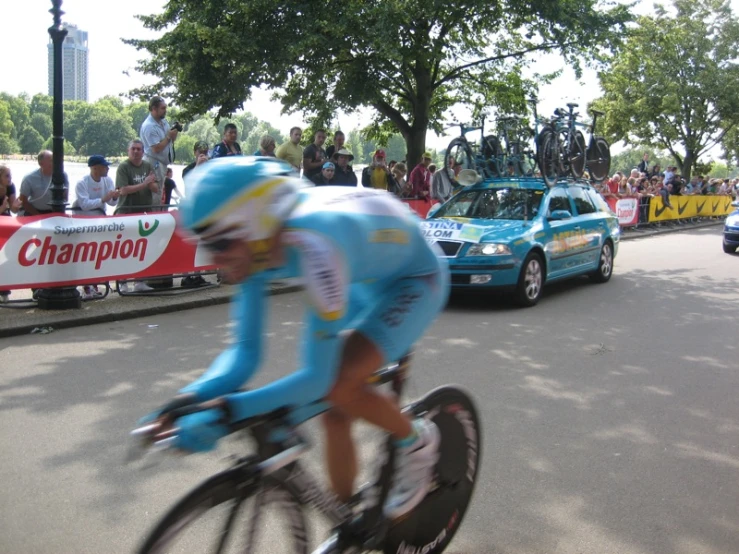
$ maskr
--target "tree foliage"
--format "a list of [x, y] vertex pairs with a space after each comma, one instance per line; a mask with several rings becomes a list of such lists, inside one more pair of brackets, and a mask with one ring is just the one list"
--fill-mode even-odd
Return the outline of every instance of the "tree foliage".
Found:
[[614, 56], [608, 69], [599, 75], [604, 95], [594, 103], [606, 112], [606, 132], [612, 140], [622, 140], [627, 144], [648, 144], [668, 151], [684, 176], [688, 178], [703, 154], [722, 141], [739, 124], [739, 75], [739, 24], [732, 13], [728, 0], [674, 0], [672, 14], [662, 5], [655, 6], [654, 15], [639, 18], [636, 27], [630, 32], [623, 49]]
[[30, 155], [38, 153], [42, 148], [44, 143], [44, 139], [35, 128], [29, 125], [24, 128], [19, 137], [18, 141], [21, 153]]
[[49, 116], [44, 113], [34, 113], [30, 120], [30, 124], [41, 136], [44, 140], [52, 136], [52, 120]]
[[138, 69], [159, 79], [156, 83], [131, 92], [137, 97], [163, 91], [190, 115], [205, 113], [215, 107], [220, 118], [240, 110], [253, 87], [265, 86], [278, 92], [285, 112], [304, 111], [312, 127], [326, 127], [338, 109], [350, 112], [365, 105], [372, 108], [376, 117], [367, 134], [383, 142], [393, 133], [400, 133], [405, 139], [411, 164], [421, 157], [428, 128], [441, 131], [447, 109], [458, 103], [472, 105], [477, 111], [491, 107], [506, 112], [525, 113], [525, 100], [533, 85], [521, 77], [522, 68], [531, 61], [533, 52], [556, 51], [579, 70], [580, 57], [596, 58], [621, 35], [621, 28], [630, 18], [627, 6], [605, 0], [399, 0], [376, 2], [345, 0], [338, 2], [307, 0], [169, 0], [162, 13], [139, 17], [146, 28], [163, 33], [158, 39], [125, 41], [152, 56], [139, 62]]

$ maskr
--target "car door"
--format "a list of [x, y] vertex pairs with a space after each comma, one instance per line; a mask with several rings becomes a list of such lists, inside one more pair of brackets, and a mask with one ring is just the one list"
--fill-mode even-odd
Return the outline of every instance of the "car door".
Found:
[[573, 184], [568, 187], [576, 212], [576, 224], [573, 229], [574, 233], [571, 241], [575, 262], [572, 269], [578, 272], [587, 271], [597, 266], [599, 259], [602, 238], [605, 234], [604, 221], [597, 207], [589, 196], [585, 187], [581, 185]]
[[575, 216], [564, 219], [552, 219], [555, 211], [560, 213], [565, 211], [571, 214], [575, 212], [566, 186], [561, 185], [550, 189], [548, 195], [544, 221], [545, 237], [545, 251], [547, 255], [548, 279], [555, 279], [569, 273], [574, 263], [569, 239], [576, 225], [576, 220]]

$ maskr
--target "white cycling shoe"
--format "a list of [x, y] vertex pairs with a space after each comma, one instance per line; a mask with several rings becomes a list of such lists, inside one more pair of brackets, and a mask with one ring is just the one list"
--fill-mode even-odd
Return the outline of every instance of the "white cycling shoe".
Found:
[[434, 475], [434, 469], [439, 457], [440, 434], [438, 428], [432, 421], [421, 418], [412, 423], [419, 437], [411, 446], [397, 449], [396, 469], [393, 483], [385, 505], [385, 514], [393, 520], [409, 512], [421, 502], [428, 492]]

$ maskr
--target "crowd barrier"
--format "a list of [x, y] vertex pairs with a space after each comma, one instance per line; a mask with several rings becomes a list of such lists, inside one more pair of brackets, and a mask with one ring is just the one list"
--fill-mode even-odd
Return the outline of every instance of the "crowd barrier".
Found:
[[200, 271], [217, 270], [207, 251], [187, 241], [175, 232], [177, 211], [111, 216], [78, 216], [63, 214], [21, 217], [0, 217], [0, 290], [70, 286], [142, 279]]
[[427, 199], [411, 198], [400, 198], [400, 200], [409, 205], [410, 209], [414, 211], [420, 217], [425, 219], [433, 203]]
[[623, 227], [667, 221], [676, 221], [684, 219], [711, 217], [724, 217], [733, 211], [731, 204], [733, 200], [731, 196], [693, 196], [669, 195], [669, 201], [670, 207], [665, 204], [661, 196], [639, 198], [635, 196], [623, 197], [618, 198], [610, 196], [605, 199], [619, 219], [619, 224]]

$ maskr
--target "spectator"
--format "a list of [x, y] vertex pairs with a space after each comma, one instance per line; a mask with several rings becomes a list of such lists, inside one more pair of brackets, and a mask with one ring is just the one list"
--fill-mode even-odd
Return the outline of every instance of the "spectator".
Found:
[[335, 153], [342, 149], [344, 146], [345, 141], [345, 137], [344, 133], [340, 130], [335, 132], [333, 140], [333, 144], [329, 146], [326, 150], [326, 154], [329, 161], [335, 162]]
[[79, 215], [106, 216], [106, 205], [116, 206], [119, 194], [112, 179], [108, 175], [110, 163], [101, 155], [94, 155], [89, 157], [87, 162], [90, 172], [75, 185], [76, 200], [72, 203], [72, 209]]
[[436, 165], [432, 163], [432, 164], [429, 165], [428, 169], [431, 175], [432, 181], [434, 176], [436, 172]]
[[[0, 164], [0, 217], [5, 216], [11, 216], [11, 213], [17, 213], [21, 206], [20, 202], [16, 197], [16, 190], [12, 180], [12, 175], [9, 167], [5, 165]], [[10, 290], [0, 290], [0, 303], [7, 303], [9, 299]]]
[[397, 194], [402, 198], [406, 198], [410, 196], [411, 192], [410, 185], [406, 180], [407, 170], [406, 164], [402, 162], [396, 162], [392, 170], [393, 176], [397, 184]]
[[331, 162], [325, 162], [320, 173], [314, 176], [311, 180], [316, 186], [335, 185], [336, 183], [334, 178], [335, 174], [335, 165]]
[[299, 145], [302, 137], [302, 131], [300, 127], [294, 127], [290, 129], [290, 135], [289, 140], [279, 146], [276, 151], [276, 157], [286, 161], [292, 166], [295, 172], [299, 175], [303, 156], [303, 152]]
[[455, 176], [454, 169], [454, 157], [449, 156], [447, 160], [447, 166], [437, 171], [432, 177], [431, 192], [431, 197], [432, 199], [442, 203], [446, 202], [452, 195], [454, 187]]
[[[34, 215], [49, 214], [53, 212], [50, 206], [52, 198], [52, 193], [51, 189], [53, 170], [53, 156], [51, 151], [45, 150], [38, 153], [37, 160], [40, 168], [25, 176], [21, 182], [19, 199], [22, 205], [23, 215], [30, 216]], [[64, 172], [64, 191], [63, 198], [66, 203], [68, 197], [68, 190], [69, 186], [67, 174]]]
[[173, 178], [173, 171], [171, 167], [168, 167], [166, 173], [162, 203], [163, 205], [168, 206], [171, 202], [173, 194], [176, 199], [181, 198], [177, 190], [177, 186]]
[[619, 187], [624, 175], [618, 170], [606, 183], [606, 187], [604, 188], [603, 195], [605, 197], [613, 196], [614, 197], [618, 195]]
[[659, 164], [655, 164], [648, 173], [648, 177], [651, 179], [653, 177], [660, 177], [661, 175], [661, 167]]
[[311, 181], [313, 177], [321, 173], [323, 164], [326, 160], [326, 152], [323, 148], [326, 138], [326, 132], [322, 129], [318, 129], [314, 135], [314, 142], [305, 148], [302, 155], [303, 159], [303, 177]]
[[10, 168], [4, 164], [0, 164], [0, 215], [5, 215], [9, 216], [13, 213], [17, 213], [21, 209], [22, 205], [16, 194], [16, 188], [12, 181], [12, 174]]
[[395, 160], [390, 160], [388, 163], [388, 168], [391, 172], [392, 174], [393, 169], [397, 163], [397, 161]]
[[178, 128], [171, 128], [166, 119], [167, 105], [163, 98], [159, 96], [153, 96], [149, 103], [149, 115], [142, 124], [140, 130], [141, 139], [144, 149], [144, 160], [150, 164], [156, 175], [156, 183], [159, 188], [153, 192], [151, 203], [160, 206], [166, 174], [167, 166], [174, 161], [174, 142], [178, 135]]
[[[118, 166], [115, 183], [120, 195], [115, 214], [142, 213], [149, 209], [152, 204], [153, 195], [160, 193], [156, 175], [151, 164], [143, 159], [144, 146], [141, 140], [135, 139], [128, 144], [128, 158]], [[142, 292], [153, 290], [146, 283], [141, 281], [134, 283], [133, 291]], [[127, 284], [123, 283], [121, 292], [128, 292]]]
[[259, 149], [253, 154], [256, 156], [275, 157], [276, 141], [271, 135], [265, 135], [260, 138]]
[[128, 158], [117, 167], [115, 186], [119, 191], [119, 199], [115, 214], [142, 213], [148, 210], [152, 205], [152, 198], [154, 194], [158, 194], [159, 188], [156, 175], [151, 164], [143, 159], [144, 146], [141, 140], [135, 139], [128, 144]]
[[195, 143], [193, 150], [195, 156], [195, 160], [189, 164], [183, 169], [182, 174], [183, 179], [193, 169], [197, 166], [209, 160], [208, 151], [208, 146], [204, 141], [199, 141]]
[[649, 165], [648, 167], [649, 158], [649, 154], [644, 152], [642, 160], [639, 163], [637, 168], [639, 172], [644, 173], [648, 173]]
[[397, 184], [390, 170], [386, 164], [386, 154], [384, 150], [379, 149], [374, 152], [372, 163], [363, 169], [362, 174], [362, 186], [369, 188], [373, 188], [385, 190], [392, 192], [396, 192]]
[[428, 200], [430, 195], [430, 191], [431, 175], [427, 167], [431, 164], [431, 155], [429, 152], [425, 152], [422, 157], [422, 161], [414, 168], [410, 175], [409, 180], [411, 187], [412, 196], [416, 198]]
[[357, 186], [357, 177], [349, 163], [354, 157], [351, 152], [345, 149], [341, 149], [335, 154], [337, 161], [335, 169], [335, 185], [352, 186]]
[[217, 158], [229, 156], [242, 155], [241, 147], [237, 141], [236, 142], [238, 132], [236, 124], [231, 123], [227, 123], [224, 128], [224, 131], [222, 137], [222, 142], [214, 146], [213, 150], [211, 154], [211, 158]]

